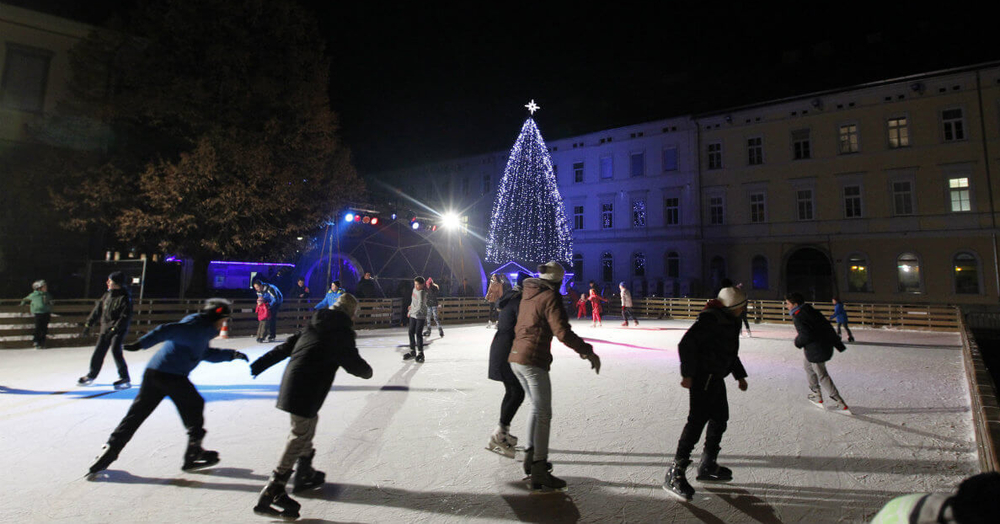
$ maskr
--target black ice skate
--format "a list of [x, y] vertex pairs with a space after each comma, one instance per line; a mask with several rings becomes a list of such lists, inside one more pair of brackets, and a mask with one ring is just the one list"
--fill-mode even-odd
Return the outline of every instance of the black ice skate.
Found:
[[415, 360], [418, 363], [423, 363], [425, 360], [423, 351], [421, 351], [416, 355]]
[[78, 387], [79, 386], [87, 386], [93, 383], [94, 379], [90, 377], [85, 375], [85, 376], [80, 377], [77, 382]]
[[563, 480], [551, 475], [550, 468], [551, 464], [545, 461], [536, 461], [531, 463], [530, 483], [531, 491], [536, 492], [567, 491], [567, 484]]
[[707, 451], [702, 455], [702, 460], [698, 469], [696, 480], [704, 482], [726, 482], [733, 480], [732, 471], [728, 468], [718, 465], [717, 461], [718, 451], [712, 452]]
[[315, 455], [315, 449], [312, 449], [308, 455], [299, 457], [295, 470], [293, 493], [297, 493], [303, 491], [320, 487], [325, 483], [325, 473], [312, 468], [312, 461]]
[[289, 471], [280, 475], [273, 471], [268, 483], [260, 494], [257, 505], [253, 509], [254, 513], [264, 516], [297, 519], [301, 505], [286, 494], [285, 485], [293, 472]]
[[121, 449], [113, 447], [109, 444], [105, 444], [96, 458], [94, 463], [89, 467], [89, 475], [94, 475], [99, 472], [105, 470], [113, 462], [117, 459]]
[[439, 335], [440, 337], [444, 337], [444, 335], [443, 328], [439, 328]]
[[131, 388], [131, 384], [129, 379], [121, 379], [114, 382], [113, 386], [115, 390], [122, 390]]
[[199, 470], [217, 464], [220, 460], [219, 455], [217, 451], [206, 450], [202, 449], [200, 441], [194, 442], [190, 442], [184, 456], [184, 463], [181, 470], [188, 471]]
[[685, 470], [690, 463], [690, 459], [683, 461], [675, 461], [668, 470], [664, 484], [662, 485], [663, 489], [672, 495], [683, 501], [691, 501], [695, 492], [694, 488], [687, 482]]
[[412, 351], [403, 355], [403, 359], [404, 361], [409, 360], [416, 358], [416, 354], [415, 351], [410, 350]]
[[[526, 476], [523, 480], [528, 480], [532, 472], [532, 468], [533, 462], [534, 452], [533, 448], [525, 448], [525, 455], [523, 463], [523, 469]], [[547, 471], [552, 471], [552, 465], [550, 462], [546, 462]]]

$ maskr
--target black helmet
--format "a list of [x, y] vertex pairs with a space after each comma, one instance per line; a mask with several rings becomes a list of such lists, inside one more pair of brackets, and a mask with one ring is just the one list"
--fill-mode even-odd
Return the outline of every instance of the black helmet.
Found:
[[230, 318], [232, 311], [231, 302], [222, 298], [210, 298], [205, 303], [200, 312], [200, 314], [207, 317], [213, 322], [223, 318]]

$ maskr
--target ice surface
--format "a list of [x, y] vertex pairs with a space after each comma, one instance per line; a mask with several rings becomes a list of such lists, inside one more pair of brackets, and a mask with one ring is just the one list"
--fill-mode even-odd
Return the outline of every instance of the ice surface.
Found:
[[[341, 371], [320, 415], [315, 466], [328, 474], [324, 489], [300, 496], [303, 522], [838, 522], [857, 522], [871, 517], [889, 498], [908, 492], [949, 491], [977, 468], [968, 395], [957, 334], [853, 329], [858, 341], [829, 362], [829, 372], [856, 416], [849, 417], [819, 410], [807, 401], [801, 350], [793, 348], [791, 326], [755, 326], [753, 339], [742, 339], [741, 355], [749, 374], [749, 392], [741, 393], [729, 379], [731, 418], [719, 462], [735, 471], [733, 483], [710, 485], [692, 481], [697, 493], [692, 504], [679, 503], [659, 488], [686, 417], [687, 395], [680, 385], [676, 346], [689, 321], [641, 321], [640, 328], [590, 327], [581, 320], [574, 328], [593, 343], [604, 364], [599, 376], [571, 351], [556, 342], [552, 372], [554, 412], [551, 446], [555, 474], [569, 482], [567, 494], [530, 495], [522, 482], [520, 463], [484, 450], [498, 418], [502, 384], [486, 379], [488, 346], [495, 332], [480, 325], [446, 326], [445, 338], [432, 337], [424, 365], [401, 361], [406, 332], [399, 329], [360, 332], [359, 347], [376, 372], [367, 382]], [[283, 363], [252, 380], [246, 362], [202, 363], [190, 377], [206, 399], [206, 448], [219, 450], [223, 462], [200, 473], [180, 471], [186, 436], [172, 403], [167, 399], [143, 425], [115, 463], [97, 481], [83, 479], [85, 471], [139, 389], [114, 392], [110, 383], [117, 378], [110, 354], [94, 386], [75, 388], [75, 379], [86, 372], [91, 348], [0, 351], [0, 522], [267, 522], [250, 511], [282, 448], [289, 427], [287, 414], [273, 408]], [[241, 349], [253, 359], [271, 347], [242, 338], [216, 341], [215, 346]], [[136, 383], [155, 349], [125, 355]], [[512, 433], [523, 438], [528, 401], [514, 420]]]

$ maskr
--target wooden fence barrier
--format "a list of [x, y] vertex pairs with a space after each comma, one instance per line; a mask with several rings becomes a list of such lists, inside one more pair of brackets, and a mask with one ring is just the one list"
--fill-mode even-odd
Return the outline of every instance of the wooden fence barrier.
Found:
[[[850, 303], [845, 306], [852, 325], [946, 331], [957, 331], [959, 327], [959, 312], [956, 307], [944, 305], [866, 304]], [[52, 347], [94, 344], [95, 336], [79, 337], [83, 325], [94, 304], [92, 299], [55, 300], [47, 345]], [[157, 299], [135, 300], [129, 340], [146, 333], [160, 324], [176, 321], [184, 316], [199, 311], [203, 300]], [[0, 349], [29, 347], [34, 319], [17, 300], [0, 300]], [[641, 318], [695, 319], [705, 305], [707, 299], [646, 297], [634, 299], [633, 311]], [[400, 326], [406, 319], [402, 298], [385, 299], [361, 299], [355, 323], [358, 328], [372, 328]], [[444, 297], [439, 300], [439, 315], [441, 322], [450, 324], [484, 321], [489, 317], [489, 304], [479, 297]], [[281, 333], [292, 333], [305, 326], [312, 314], [316, 301], [305, 299], [285, 300], [278, 314], [277, 330]], [[748, 305], [748, 318], [755, 323], [792, 323], [782, 301], [764, 300], [751, 300]], [[234, 312], [229, 328], [231, 336], [253, 336], [256, 332], [255, 299], [233, 301]], [[616, 317], [620, 312], [620, 302], [617, 297], [602, 305], [607, 316]], [[827, 316], [832, 315], [833, 305], [829, 303], [814, 303], [815, 307]], [[575, 317], [575, 304], [566, 304], [571, 317]]]

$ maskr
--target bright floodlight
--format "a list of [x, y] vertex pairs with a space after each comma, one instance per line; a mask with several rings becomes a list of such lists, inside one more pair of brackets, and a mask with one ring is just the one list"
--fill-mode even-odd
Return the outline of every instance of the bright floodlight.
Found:
[[456, 229], [461, 225], [460, 217], [455, 213], [450, 212], [443, 214], [441, 223], [441, 225], [447, 229]]
[[354, 214], [349, 212], [350, 213], [345, 214], [344, 218], [346, 222], [352, 222], [354, 219]]
[[411, 228], [415, 230], [419, 229], [420, 225], [419, 222], [415, 221], [413, 221], [411, 225]]

